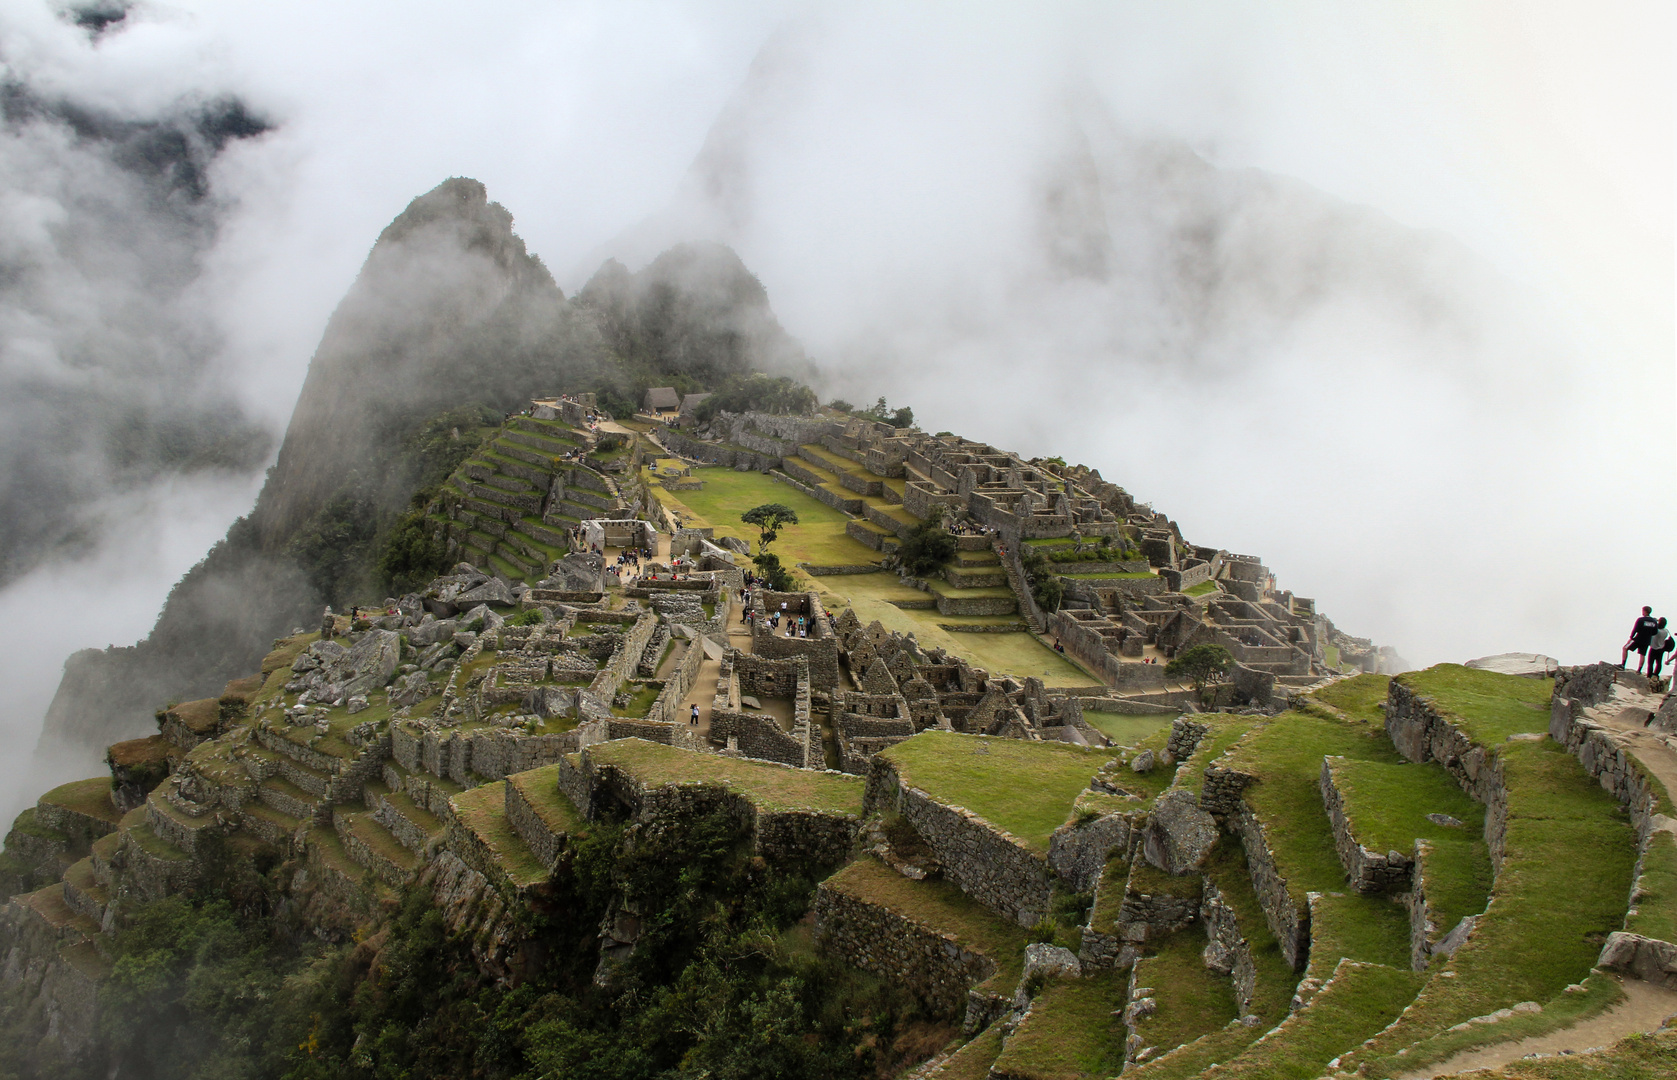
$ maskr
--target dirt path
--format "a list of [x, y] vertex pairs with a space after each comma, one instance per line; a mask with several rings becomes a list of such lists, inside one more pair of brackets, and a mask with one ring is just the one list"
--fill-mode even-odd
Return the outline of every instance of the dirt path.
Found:
[[1603, 1013], [1565, 1029], [1516, 1041], [1465, 1051], [1426, 1069], [1401, 1076], [1397, 1080], [1421, 1080], [1473, 1070], [1500, 1067], [1532, 1054], [1554, 1054], [1564, 1051], [1580, 1052], [1606, 1047], [1630, 1035], [1655, 1030], [1677, 1012], [1677, 991], [1666, 990], [1635, 979], [1621, 978], [1620, 983], [1626, 994], [1626, 1000]]

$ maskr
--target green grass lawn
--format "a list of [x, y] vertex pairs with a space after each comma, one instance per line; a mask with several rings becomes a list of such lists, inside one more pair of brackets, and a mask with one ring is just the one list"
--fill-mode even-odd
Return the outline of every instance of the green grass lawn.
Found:
[[1126, 980], [1122, 972], [1104, 971], [1085, 978], [1052, 980], [1046, 984], [994, 1063], [999, 1074], [1024, 1080], [1079, 1080], [1084, 1077], [1114, 1077], [1122, 1070], [1127, 1030], [1121, 1018], [1126, 996]]
[[1078, 794], [1085, 789], [1096, 771], [1113, 756], [1110, 752], [1065, 744], [992, 738], [929, 729], [881, 752], [896, 768], [904, 783], [920, 788], [942, 803], [964, 807], [1008, 832], [1028, 846], [1045, 853], [1051, 833], [1067, 820]]
[[1380, 706], [1387, 700], [1391, 676], [1365, 673], [1338, 681], [1310, 695], [1311, 699], [1335, 708], [1350, 718], [1363, 721], [1383, 728], [1385, 715]]
[[1158, 1011], [1136, 1025], [1144, 1045], [1157, 1048], [1154, 1057], [1221, 1029], [1239, 1015], [1231, 979], [1206, 969], [1201, 955], [1206, 945], [1205, 930], [1195, 924], [1177, 932], [1163, 942], [1156, 955], [1136, 960], [1134, 975], [1136, 987], [1152, 988]]
[[[1464, 916], [1483, 912], [1492, 883], [1489, 849], [1484, 840], [1484, 808], [1466, 795], [1443, 768], [1435, 763], [1394, 765], [1385, 763], [1334, 759], [1329, 762], [1356, 840], [1371, 851], [1412, 853], [1417, 839], [1426, 839], [1431, 849], [1425, 863], [1427, 898], [1441, 932], [1446, 932]], [[1440, 826], [1427, 818], [1430, 813], [1446, 814], [1463, 822], [1461, 827]]]
[[1256, 978], [1250, 1012], [1261, 1019], [1255, 1026], [1230, 1025], [1208, 1033], [1166, 1057], [1132, 1070], [1125, 1076], [1148, 1080], [1186, 1080], [1197, 1075], [1215, 1062], [1229, 1061], [1286, 1016], [1298, 977], [1285, 960], [1253, 890], [1249, 867], [1242, 846], [1237, 842], [1223, 842], [1214, 850], [1205, 872], [1234, 913], [1253, 957]]
[[1193, 597], [1198, 597], [1206, 595], [1210, 593], [1219, 591], [1220, 587], [1214, 581], [1206, 581], [1184, 590], [1184, 594]]
[[808, 810], [828, 814], [861, 816], [864, 782], [862, 778], [772, 765], [712, 754], [702, 754], [637, 739], [627, 739], [593, 745], [585, 751], [595, 763], [613, 765], [649, 786], [676, 783], [705, 783], [722, 785], [750, 799], [759, 809], [767, 811]]
[[1308, 891], [1341, 891], [1347, 886], [1320, 794], [1319, 782], [1324, 754], [1396, 764], [1402, 760], [1380, 729], [1368, 724], [1290, 712], [1275, 718], [1234, 747], [1224, 760], [1232, 767], [1260, 778], [1245, 791], [1245, 798], [1264, 825], [1292, 900], [1302, 911]]
[[1553, 680], [1528, 678], [1472, 669], [1453, 664], [1440, 664], [1423, 671], [1406, 673], [1395, 677], [1419, 695], [1430, 698], [1441, 711], [1458, 718], [1463, 732], [1475, 745], [1492, 746], [1505, 742], [1510, 735], [1521, 733], [1545, 733], [1548, 728]]
[[1653, 832], [1643, 859], [1642, 872], [1637, 884], [1639, 895], [1635, 905], [1636, 914], [1626, 917], [1626, 931], [1677, 944], [1677, 837], [1664, 830]]
[[1406, 968], [1342, 961], [1328, 982], [1301, 1011], [1291, 1016], [1275, 1031], [1223, 1066], [1216, 1075], [1244, 1080], [1311, 1080], [1327, 1072], [1327, 1063], [1387, 1026], [1414, 998], [1425, 977]]
[[[1634, 835], [1625, 813], [1562, 747], [1546, 740], [1510, 743], [1498, 748], [1510, 794], [1505, 855], [1489, 906], [1471, 938], [1436, 972], [1409, 1012], [1358, 1055], [1376, 1077], [1436, 1060], [1445, 1050], [1414, 1046], [1459, 1022], [1522, 1001], [1547, 1002], [1589, 974], [1605, 936], [1622, 925], [1634, 862]], [[1412, 1048], [1406, 1058], [1390, 1057], [1405, 1046]]]
[[537, 883], [546, 879], [549, 873], [517, 833], [505, 814], [505, 780], [466, 790], [452, 797], [449, 804], [456, 818], [476, 835], [491, 852], [496, 862], [514, 886]]
[[755, 551], [759, 530], [740, 521], [740, 514], [759, 505], [776, 502], [790, 507], [798, 513], [799, 523], [782, 529], [771, 549], [789, 569], [798, 561], [819, 565], [853, 565], [877, 562], [881, 555], [845, 534], [849, 517], [784, 483], [757, 472], [742, 472], [717, 467], [694, 469], [693, 478], [705, 481], [702, 490], [667, 492], [653, 484], [652, 489], [662, 503], [684, 506], [691, 523], [712, 526], [718, 536], [735, 536], [751, 542]]
[[1219, 758], [1258, 724], [1257, 717], [1224, 717], [1213, 714], [1202, 714], [1196, 721], [1210, 726], [1211, 730], [1205, 734], [1181, 774], [1180, 785], [1198, 796], [1203, 788], [1205, 769]]
[[1174, 717], [1166, 715], [1135, 715], [1087, 711], [1083, 714], [1085, 721], [1112, 740], [1114, 744], [1127, 747], [1135, 745], [1162, 730], [1167, 732]]
[[822, 595], [824, 604], [836, 614], [845, 607], [852, 607], [864, 626], [877, 620], [888, 630], [914, 634], [923, 649], [940, 647], [994, 674], [1041, 677], [1048, 686], [1063, 687], [1102, 686], [1102, 682], [1028, 633], [966, 633], [945, 631], [941, 625], [993, 625], [1018, 623], [1018, 616], [945, 616], [933, 610], [907, 610], [894, 606], [892, 600], [927, 601], [929, 595], [901, 585], [894, 573], [830, 576], [814, 579], [813, 587]]
[[889, 909], [937, 931], [953, 934], [957, 941], [990, 959], [996, 966], [996, 972], [982, 985], [1010, 995], [1022, 974], [1024, 946], [1028, 943], [1028, 931], [992, 913], [951, 884], [943, 881], [915, 881], [905, 877], [870, 856], [863, 856], [838, 871], [823, 882], [823, 886]]

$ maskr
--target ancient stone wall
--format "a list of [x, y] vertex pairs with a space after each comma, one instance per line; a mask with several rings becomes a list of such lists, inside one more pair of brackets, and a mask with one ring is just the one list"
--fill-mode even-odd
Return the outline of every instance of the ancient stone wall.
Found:
[[1208, 945], [1204, 955], [1207, 968], [1231, 977], [1240, 1014], [1246, 1017], [1251, 1011], [1251, 1004], [1256, 986], [1256, 971], [1249, 944], [1241, 932], [1238, 917], [1228, 904], [1215, 884], [1208, 876], [1205, 881], [1200, 914], [1206, 929]]
[[1345, 868], [1350, 886], [1362, 893], [1375, 893], [1407, 890], [1410, 886], [1413, 861], [1409, 855], [1395, 850], [1382, 853], [1370, 850], [1358, 840], [1337, 781], [1336, 767], [1346, 759], [1331, 756], [1324, 759], [1319, 784], [1341, 864]]
[[1130, 849], [1140, 823], [1122, 814], [1108, 814], [1084, 821], [1073, 821], [1060, 826], [1051, 837], [1048, 861], [1056, 876], [1065, 887], [1075, 892], [1087, 892], [1094, 889], [1111, 855], [1116, 852], [1126, 852]]
[[952, 1018], [967, 1012], [969, 988], [995, 974], [994, 961], [963, 946], [953, 936], [925, 926], [908, 915], [843, 893], [823, 883], [817, 890], [814, 906], [815, 938], [821, 950], [857, 967], [903, 986], [920, 998], [934, 1015]]
[[870, 764], [865, 801], [868, 812], [890, 808], [900, 814], [935, 853], [947, 878], [974, 900], [1022, 926], [1034, 926], [1048, 911], [1050, 884], [1047, 859], [1001, 828], [964, 808], [941, 804], [925, 791], [903, 784], [889, 760], [876, 756]]
[[1487, 808], [1485, 837], [1491, 853], [1493, 868], [1500, 869], [1506, 834], [1507, 794], [1500, 763], [1486, 748], [1475, 746], [1450, 718], [1435, 709], [1430, 700], [1416, 694], [1399, 679], [1393, 678], [1388, 691], [1385, 728], [1395, 747], [1406, 759], [1418, 763], [1437, 761], [1451, 774], [1466, 793]]
[[1241, 839], [1247, 858], [1255, 893], [1271, 930], [1275, 934], [1285, 959], [1296, 970], [1301, 968], [1307, 959], [1309, 946], [1309, 924], [1308, 909], [1301, 910], [1288, 893], [1286, 880], [1279, 871], [1262, 822], [1242, 803], [1238, 811], [1228, 816], [1226, 823]]

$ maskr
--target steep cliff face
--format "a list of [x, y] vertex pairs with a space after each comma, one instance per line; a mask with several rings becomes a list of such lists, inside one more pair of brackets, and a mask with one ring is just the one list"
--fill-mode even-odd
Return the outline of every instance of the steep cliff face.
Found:
[[559, 382], [589, 377], [604, 359], [600, 336], [571, 308], [545, 268], [512, 230], [512, 217], [474, 180], [455, 177], [417, 199], [383, 231], [354, 285], [329, 321], [310, 368], [273, 472], [258, 502], [256, 517], [263, 549], [275, 552], [345, 485], [359, 485], [383, 507], [405, 503], [411, 480], [398, 471], [375, 478], [365, 474], [367, 464], [390, 459], [393, 446], [416, 420], [470, 400], [512, 410], [537, 389], [557, 389]]
[[512, 217], [476, 180], [454, 177], [416, 199], [384, 230], [322, 335], [278, 456], [254, 509], [174, 588], [150, 636], [134, 646], [81, 652], [71, 657], [44, 724], [40, 752], [96, 759], [108, 743], [150, 731], [153, 712], [165, 703], [216, 694], [227, 679], [251, 672], [276, 637], [317, 617], [326, 600], [366, 599], [364, 592], [327, 597], [321, 579], [293, 556], [299, 536], [330, 537], [335, 529], [359, 530], [363, 549], [407, 505], [423, 479], [408, 439], [431, 416], [472, 403], [511, 412], [535, 395], [582, 388], [614, 388], [626, 400], [637, 400], [640, 381], [682, 374], [707, 382], [801, 356], [774, 318], [761, 285], [729, 249], [716, 245], [679, 246], [637, 274], [609, 262], [576, 302], [567, 300], [543, 264], [514, 232]]

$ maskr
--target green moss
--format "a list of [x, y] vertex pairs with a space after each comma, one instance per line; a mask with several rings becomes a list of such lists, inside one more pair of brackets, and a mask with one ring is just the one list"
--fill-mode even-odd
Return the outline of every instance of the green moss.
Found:
[[1553, 680], [1528, 678], [1472, 669], [1453, 664], [1440, 664], [1426, 670], [1399, 675], [1395, 678], [1419, 695], [1430, 699], [1439, 710], [1455, 718], [1466, 736], [1475, 744], [1488, 747], [1504, 743], [1514, 734], [1547, 732]]
[[1007, 831], [1028, 846], [1046, 852], [1051, 833], [1067, 820], [1078, 794], [1086, 788], [1097, 770], [1112, 757], [1110, 752], [1058, 743], [1023, 741], [927, 730], [884, 751], [881, 755], [893, 764], [904, 782], [925, 791], [940, 802], [965, 808]]
[[1022, 1080], [1073, 1080], [1093, 1076], [1116, 1076], [1123, 1068], [1126, 1029], [1120, 1017], [1125, 1004], [1125, 982], [1121, 973], [1108, 971], [1085, 978], [1050, 981], [1035, 999], [1029, 1013], [1007, 1041], [994, 1066], [999, 1074]]
[[1027, 932], [1016, 924], [1003, 919], [971, 899], [950, 883], [939, 881], [915, 881], [900, 875], [871, 856], [862, 857], [825, 880], [822, 886], [896, 912], [934, 930], [953, 935], [958, 942], [994, 961], [997, 971], [982, 986], [1004, 994], [1010, 994], [1022, 975], [1024, 948], [1028, 940]]

